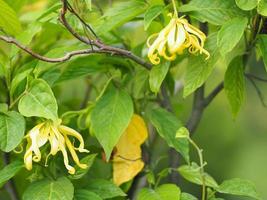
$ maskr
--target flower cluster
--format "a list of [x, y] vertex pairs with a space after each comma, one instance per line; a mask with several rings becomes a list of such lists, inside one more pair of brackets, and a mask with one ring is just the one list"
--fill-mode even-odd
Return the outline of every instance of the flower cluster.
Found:
[[[189, 53], [195, 54], [199, 52], [201, 54], [203, 53], [207, 55], [207, 60], [210, 56], [208, 51], [204, 49], [204, 44], [206, 39], [206, 35], [201, 31], [195, 27], [189, 24], [187, 20], [183, 18], [179, 18], [175, 15], [169, 14], [171, 17], [169, 24], [162, 30], [158, 33], [152, 35], [148, 38], [147, 43], [149, 49], [148, 53], [148, 57], [151, 62], [156, 65], [160, 63], [160, 56], [164, 57], [167, 60], [171, 61], [177, 58], [176, 56], [183, 53], [184, 49], [188, 49]], [[152, 44], [151, 45], [151, 40], [156, 38]]]
[[[36, 162], [40, 162], [42, 157], [40, 149], [42, 147], [49, 142], [51, 147], [50, 152], [46, 158], [46, 163], [50, 155], [56, 155], [61, 150], [64, 160], [65, 166], [70, 174], [75, 174], [75, 168], [69, 165], [69, 160], [67, 150], [69, 151], [74, 161], [79, 167], [83, 169], [87, 168], [87, 164], [81, 164], [75, 150], [77, 150], [80, 152], [90, 152], [84, 148], [84, 141], [82, 137], [79, 133], [72, 129], [61, 124], [61, 119], [57, 122], [47, 121], [39, 124], [32, 128], [29, 132], [25, 137], [26, 137], [28, 143], [26, 149], [24, 157], [24, 162], [27, 169], [30, 170], [32, 169], [32, 161]], [[77, 149], [74, 145], [70, 140], [69, 135], [75, 138], [81, 143]]]

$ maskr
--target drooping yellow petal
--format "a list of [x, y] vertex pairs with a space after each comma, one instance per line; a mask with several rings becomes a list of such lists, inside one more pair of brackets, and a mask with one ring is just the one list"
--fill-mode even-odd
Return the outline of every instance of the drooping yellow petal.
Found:
[[66, 137], [65, 136], [65, 141], [69, 151], [70, 151], [72, 157], [74, 161], [80, 168], [85, 169], [88, 167], [86, 164], [84, 164], [80, 163], [79, 159], [72, 144], [68, 138]]
[[143, 168], [144, 164], [142, 160], [141, 145], [145, 141], [148, 136], [147, 128], [143, 119], [139, 115], [134, 115], [128, 127], [124, 133], [121, 137], [116, 147], [116, 151], [114, 155], [113, 164], [113, 180], [116, 185], [120, 185], [123, 183], [127, 182], [135, 177]]
[[24, 156], [24, 160], [25, 166], [27, 170], [32, 170], [32, 151], [31, 144], [32, 146], [31, 140], [28, 136], [27, 138], [27, 142], [28, 142], [26, 147], [26, 151]]
[[33, 159], [35, 162], [39, 162], [41, 159], [41, 153], [39, 147], [39, 142], [40, 144], [39, 137], [40, 131], [44, 124], [45, 123], [40, 123], [42, 124], [39, 124], [32, 129], [30, 130], [29, 134], [28, 134], [31, 140], [31, 149], [34, 153], [34, 155]]
[[60, 151], [62, 152], [64, 163], [65, 166], [68, 171], [68, 173], [73, 174], [75, 174], [75, 168], [70, 165], [69, 166], [69, 161], [67, 152], [65, 144], [65, 140], [64, 138], [57, 129], [58, 128], [52, 127], [51, 127], [53, 131], [54, 132], [56, 137], [57, 137]]
[[88, 150], [84, 149], [84, 141], [81, 135], [79, 134], [81, 133], [79, 133], [73, 129], [70, 128], [66, 126], [61, 125], [60, 127], [59, 125], [59, 131], [66, 135], [69, 135], [75, 137], [80, 143], [79, 147], [78, 148], [74, 148], [76, 149], [80, 152], [86, 153], [90, 152]]

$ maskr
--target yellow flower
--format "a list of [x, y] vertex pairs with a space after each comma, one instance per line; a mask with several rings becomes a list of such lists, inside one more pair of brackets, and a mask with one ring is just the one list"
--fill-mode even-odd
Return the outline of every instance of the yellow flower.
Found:
[[[158, 33], [152, 35], [147, 39], [147, 44], [149, 48], [148, 53], [148, 57], [151, 62], [156, 65], [160, 63], [160, 56], [164, 57], [167, 60], [171, 61], [176, 59], [176, 56], [183, 53], [184, 49], [188, 48], [188, 51], [193, 54], [199, 53], [201, 54], [203, 53], [207, 55], [207, 60], [210, 56], [208, 51], [204, 49], [204, 44], [206, 39], [206, 35], [201, 31], [195, 27], [189, 24], [187, 20], [183, 18], [179, 18], [175, 15], [169, 14], [171, 17], [169, 24], [162, 30]], [[152, 43], [151, 45], [151, 40], [156, 38]]]
[[[88, 165], [80, 163], [79, 159], [76, 153], [76, 150], [80, 152], [84, 152], [88, 153], [89, 151], [84, 148], [84, 141], [82, 137], [79, 133], [72, 129], [61, 124], [61, 119], [57, 122], [47, 121], [43, 123], [37, 125], [29, 131], [29, 133], [25, 136], [27, 140], [28, 144], [27, 143], [26, 151], [24, 157], [24, 162], [27, 169], [30, 170], [32, 169], [32, 161], [36, 162], [40, 162], [42, 157], [40, 149], [42, 147], [49, 142], [51, 147], [50, 152], [46, 158], [46, 164], [50, 155], [56, 155], [61, 150], [64, 160], [65, 166], [70, 174], [75, 174], [75, 168], [69, 165], [69, 160], [67, 150], [69, 151], [74, 161], [81, 169], [86, 169]], [[78, 148], [74, 147], [74, 144], [70, 140], [69, 136], [71, 136], [78, 140], [80, 144]]]

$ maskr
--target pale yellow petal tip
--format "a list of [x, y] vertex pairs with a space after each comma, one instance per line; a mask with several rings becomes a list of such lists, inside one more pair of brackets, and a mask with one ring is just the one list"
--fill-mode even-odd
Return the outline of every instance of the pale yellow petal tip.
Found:
[[72, 168], [68, 170], [68, 173], [72, 175], [74, 175], [76, 171], [75, 168]]
[[[206, 61], [211, 56], [203, 47], [206, 39], [206, 35], [202, 31], [190, 24], [189, 24], [187, 20], [183, 18], [184, 16], [180, 18], [170, 13], [167, 15], [172, 18], [167, 26], [158, 33], [150, 36], [147, 41], [147, 44], [149, 48], [148, 53], [148, 57], [150, 61], [154, 66], [160, 64], [160, 56], [169, 61], [172, 61], [176, 59], [176, 56], [182, 54], [184, 49], [188, 48], [189, 53], [194, 54], [198, 53], [201, 54], [203, 53], [207, 55]], [[157, 37], [152, 44], [151, 41], [157, 34]]]
[[[68, 150], [73, 160], [79, 168], [86, 169], [88, 166], [85, 164], [81, 164], [79, 159], [76, 153], [76, 151], [83, 153], [89, 153], [89, 151], [84, 148], [84, 141], [82, 137], [79, 133], [72, 129], [68, 127], [61, 125], [61, 120], [57, 120], [56, 122], [48, 121], [44, 123], [39, 124], [32, 129], [25, 137], [28, 143], [26, 149], [25, 155], [24, 156], [24, 160], [25, 166], [27, 170], [32, 170], [32, 162], [40, 162], [42, 157], [40, 149], [42, 147], [49, 142], [51, 147], [50, 152], [46, 157], [45, 162], [46, 167], [47, 165], [49, 156], [53, 155], [54, 157], [58, 151], [61, 151], [64, 159], [64, 164], [66, 168], [70, 174], [75, 174], [75, 168], [69, 165]], [[69, 136], [73, 137], [80, 142], [80, 146], [76, 149], [70, 141]]]

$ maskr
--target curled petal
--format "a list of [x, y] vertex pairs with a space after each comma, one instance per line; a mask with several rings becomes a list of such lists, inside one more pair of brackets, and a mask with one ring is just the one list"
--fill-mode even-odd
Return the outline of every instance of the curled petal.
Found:
[[203, 48], [204, 44], [204, 43], [206, 39], [206, 35], [201, 31], [195, 27], [188, 23], [184, 23], [184, 26], [185, 30], [192, 34], [193, 34], [198, 37], [201, 42], [201, 45]]
[[62, 152], [64, 163], [65, 166], [68, 171], [68, 173], [73, 174], [75, 173], [75, 168], [69, 165], [69, 161], [68, 156], [65, 145], [65, 140], [64, 138], [57, 129], [58, 128], [52, 127], [51, 127], [53, 131], [54, 132], [56, 137], [57, 137], [59, 146], [59, 150]]
[[152, 34], [147, 40], [147, 45], [148, 47], [152, 46], [151, 41], [153, 39], [158, 36], [158, 33], [154, 33], [156, 34]]
[[86, 164], [81, 164], [78, 157], [72, 144], [69, 139], [65, 136], [65, 141], [68, 148], [74, 161], [80, 168], [85, 169], [88, 167]]
[[25, 166], [27, 170], [31, 170], [32, 168], [32, 154], [31, 141], [29, 137], [27, 137], [27, 143], [28, 141], [27, 145], [26, 150], [24, 157], [24, 160]]
[[81, 135], [76, 131], [75, 130], [65, 126], [62, 125], [60, 126], [59, 127], [60, 132], [64, 133], [63, 134], [72, 136], [76, 138], [80, 143], [79, 148], [78, 146], [78, 150], [81, 152], [85, 152], [88, 153], [89, 151], [85, 149], [84, 148], [84, 141]]

